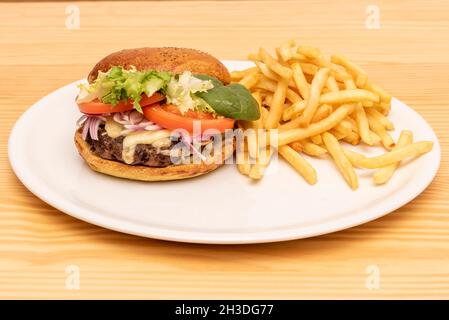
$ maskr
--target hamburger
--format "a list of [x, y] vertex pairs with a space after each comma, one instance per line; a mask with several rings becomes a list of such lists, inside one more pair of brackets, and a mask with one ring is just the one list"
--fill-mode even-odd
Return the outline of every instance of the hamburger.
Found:
[[178, 48], [141, 48], [124, 50], [110, 54], [98, 62], [88, 75], [87, 83], [79, 85], [80, 91], [76, 99], [76, 103], [82, 115], [77, 124], [78, 128], [75, 133], [75, 144], [81, 156], [94, 171], [117, 177], [145, 181], [155, 181], [185, 179], [205, 174], [214, 170], [221, 166], [227, 158], [232, 157], [234, 146], [232, 140], [224, 139], [226, 133], [233, 130], [236, 120], [255, 120], [259, 118], [259, 106], [246, 88], [239, 84], [230, 84], [230, 74], [224, 65], [211, 55], [194, 49]]

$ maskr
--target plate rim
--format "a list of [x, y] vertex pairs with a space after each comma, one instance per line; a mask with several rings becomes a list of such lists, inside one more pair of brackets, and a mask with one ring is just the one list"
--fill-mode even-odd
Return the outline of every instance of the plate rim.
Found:
[[[441, 152], [439, 140], [433, 129], [423, 117], [411, 107], [397, 99], [392, 98], [398, 103], [406, 107], [426, 124], [433, 138], [434, 143], [432, 152], [434, 155], [432, 164], [427, 171], [426, 179], [420, 180], [418, 185], [414, 184], [413, 189], [409, 184], [400, 191], [402, 196], [386, 203], [382, 202], [375, 206], [367, 207], [362, 214], [354, 214], [316, 224], [312, 226], [292, 229], [238, 233], [231, 233], [223, 232], [217, 233], [184, 231], [147, 226], [140, 226], [134, 222], [125, 222], [119, 219], [105, 216], [82, 207], [60, 198], [57, 193], [51, 190], [44, 185], [37, 183], [32, 173], [28, 172], [20, 164], [20, 150], [13, 143], [17, 138], [28, 117], [38, 110], [39, 106], [50, 96], [84, 80], [77, 80], [51, 92], [37, 101], [24, 112], [15, 123], [8, 139], [8, 156], [10, 164], [14, 172], [23, 185], [36, 196], [53, 207], [75, 218], [107, 229], [148, 238], [189, 243], [212, 244], [244, 244], [278, 242], [307, 238], [340, 231], [375, 220], [388, 214], [410, 202], [424, 191], [435, 178], [441, 163]], [[239, 60], [222, 60], [223, 63], [246, 63], [249, 61]], [[378, 210], [381, 205], [383, 209]]]

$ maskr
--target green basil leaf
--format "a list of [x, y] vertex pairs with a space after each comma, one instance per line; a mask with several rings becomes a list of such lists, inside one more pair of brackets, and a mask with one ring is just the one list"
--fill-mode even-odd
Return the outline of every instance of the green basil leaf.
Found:
[[199, 92], [195, 94], [204, 100], [214, 109], [217, 114], [230, 118], [241, 120], [255, 120], [259, 119], [260, 115], [259, 107], [257, 102], [243, 85], [235, 83], [227, 86], [219, 86], [209, 90], [206, 92]]

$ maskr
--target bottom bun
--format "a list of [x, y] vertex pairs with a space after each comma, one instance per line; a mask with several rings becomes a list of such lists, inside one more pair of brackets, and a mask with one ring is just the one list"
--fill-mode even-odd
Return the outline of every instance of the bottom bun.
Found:
[[[215, 162], [209, 164], [205, 163], [197, 164], [192, 164], [172, 165], [165, 167], [151, 167], [140, 165], [130, 165], [120, 162], [101, 158], [92, 151], [89, 144], [83, 140], [79, 129], [75, 134], [75, 144], [80, 154], [87, 163], [91, 169], [98, 172], [116, 177], [142, 181], [165, 181], [185, 179], [203, 175], [216, 169], [222, 165], [225, 160], [224, 155], [232, 156], [234, 145], [223, 146], [220, 164]], [[224, 151], [228, 148], [228, 152]]]

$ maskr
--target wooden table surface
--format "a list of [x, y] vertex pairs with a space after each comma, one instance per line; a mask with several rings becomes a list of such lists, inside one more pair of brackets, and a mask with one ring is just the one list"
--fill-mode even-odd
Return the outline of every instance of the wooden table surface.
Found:
[[[366, 28], [370, 1], [348, 1], [167, 1], [126, 3], [122, 2], [73, 2], [80, 10], [80, 29], [67, 29], [66, 24], [68, 3], [0, 3], [0, 298], [7, 298], [356, 298], [449, 298], [449, 34], [448, 1], [376, 1], [380, 15], [380, 29]], [[384, 86], [395, 96], [416, 109], [434, 128], [442, 146], [442, 163], [437, 176], [429, 188], [411, 203], [383, 218], [348, 230], [309, 239], [269, 244], [229, 246], [183, 244], [147, 239], [115, 232], [77, 220], [54, 209], [33, 195], [20, 183], [11, 170], [7, 156], [7, 141], [11, 128], [22, 112], [41, 97], [61, 86], [85, 76], [96, 61], [108, 53], [123, 48], [143, 46], [182, 46], [203, 49], [222, 59], [242, 59], [262, 45], [271, 49], [287, 38], [295, 38], [302, 43], [320, 46], [324, 51], [344, 53], [364, 66], [374, 81]], [[71, 267], [79, 268], [80, 288], [73, 287]], [[369, 285], [378, 274], [380, 287]]]

